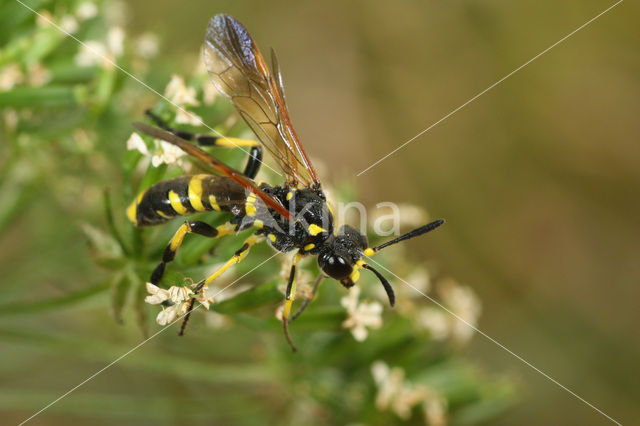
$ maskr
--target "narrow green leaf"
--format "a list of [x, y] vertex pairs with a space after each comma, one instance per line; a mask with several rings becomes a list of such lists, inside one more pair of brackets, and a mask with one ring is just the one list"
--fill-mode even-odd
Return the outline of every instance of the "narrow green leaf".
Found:
[[278, 289], [279, 281], [272, 281], [265, 284], [260, 285], [219, 303], [214, 303], [212, 309], [221, 314], [230, 314], [247, 311], [253, 309], [263, 306], [273, 304], [283, 299], [283, 295]]
[[105, 214], [110, 231], [113, 236], [120, 246], [122, 251], [125, 256], [129, 254], [129, 251], [126, 246], [115, 224], [111, 202], [111, 196], [109, 187], [104, 189], [103, 194], [103, 200], [104, 204]]
[[16, 87], [9, 91], [4, 92], [0, 92], [0, 107], [23, 107], [40, 108], [63, 107], [72, 107], [80, 105], [80, 100], [76, 88], [69, 86], [46, 86], [42, 87]]
[[[200, 361], [177, 354], [163, 353], [143, 348], [123, 358], [118, 362], [118, 366], [138, 369], [172, 377], [179, 377], [183, 379], [217, 383], [254, 383], [267, 381], [273, 379], [269, 371], [259, 364], [245, 364], [236, 365], [228, 363], [218, 364], [205, 361]], [[85, 337], [79, 338], [66, 335], [39, 334], [13, 329], [0, 329], [0, 336], [3, 341], [12, 341], [19, 343], [36, 345], [40, 349], [45, 349], [63, 354], [71, 354], [75, 357], [84, 358], [91, 361], [110, 362], [124, 354], [131, 351], [131, 345], [122, 345], [112, 344], [101, 339], [93, 341]]]
[[127, 295], [131, 287], [131, 281], [128, 274], [118, 274], [114, 279], [111, 288], [111, 313], [116, 322], [123, 323], [122, 313], [126, 301]]
[[109, 288], [110, 284], [108, 281], [103, 283], [86, 288], [73, 292], [61, 297], [34, 302], [22, 303], [12, 303], [0, 307], [0, 316], [13, 315], [21, 315], [28, 314], [43, 313], [60, 308], [78, 304], [89, 299], [98, 294], [105, 292]]
[[452, 416], [453, 423], [458, 424], [476, 424], [484, 422], [495, 417], [506, 410], [516, 402], [515, 390], [512, 384], [504, 382], [492, 383], [487, 386], [480, 399], [457, 409]]
[[323, 306], [318, 308], [311, 308], [306, 311], [295, 320], [290, 323], [290, 327], [300, 331], [333, 330], [342, 330], [342, 323], [347, 319], [347, 312], [340, 306]]
[[27, 64], [40, 62], [51, 53], [64, 41], [67, 36], [52, 25], [38, 28], [33, 36], [33, 42], [30, 47], [21, 56], [20, 60]]
[[167, 164], [162, 164], [158, 167], [150, 166], [147, 170], [138, 188], [138, 193], [163, 179], [163, 178], [167, 171]]
[[57, 85], [66, 85], [73, 84], [90, 83], [97, 76], [99, 69], [98, 67], [87, 67], [85, 66], [81, 67], [72, 63], [64, 62], [66, 63], [51, 66], [49, 69], [50, 75], [50, 84]]
[[128, 270], [127, 272], [131, 285], [134, 290], [133, 303], [132, 303], [136, 318], [137, 325], [142, 332], [144, 336], [148, 336], [148, 330], [149, 326], [148, 322], [147, 307], [145, 300], [147, 296], [145, 281], [139, 279], [137, 275], [132, 271]]
[[[54, 419], [58, 416], [71, 415], [75, 417], [73, 423], [84, 424], [103, 424], [107, 423], [128, 424], [152, 424], [156, 425], [177, 424], [221, 424], [227, 424], [229, 418], [242, 420], [240, 425], [263, 424], [265, 419], [271, 414], [267, 401], [256, 403], [255, 398], [261, 394], [252, 394], [250, 389], [246, 389], [243, 395], [238, 395], [234, 392], [222, 392], [212, 398], [208, 395], [172, 395], [170, 384], [153, 389], [153, 394], [141, 395], [132, 393], [80, 392], [75, 392], [47, 409], [46, 418]], [[19, 419], [14, 413], [24, 412], [24, 420], [60, 396], [60, 392], [48, 392], [38, 389], [25, 390], [5, 387], [0, 389], [0, 408], [6, 417]], [[63, 416], [57, 423], [64, 423]], [[258, 392], [263, 387], [257, 387]], [[37, 419], [42, 422], [42, 418]]]
[[0, 68], [10, 62], [15, 61], [30, 47], [33, 42], [30, 36], [22, 36], [20, 37], [15, 37], [8, 42], [0, 51]]
[[108, 104], [114, 91], [117, 75], [117, 69], [110, 67], [103, 67], [100, 71], [96, 83], [96, 87], [93, 99], [94, 104], [93, 105], [92, 110], [95, 115], [99, 115]]

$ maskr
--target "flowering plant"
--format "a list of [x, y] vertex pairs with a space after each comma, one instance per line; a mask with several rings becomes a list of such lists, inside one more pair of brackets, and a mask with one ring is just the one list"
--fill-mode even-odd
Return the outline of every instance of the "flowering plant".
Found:
[[[89, 415], [96, 418], [154, 419], [157, 424], [174, 422], [156, 407], [178, 407], [180, 421], [200, 419], [250, 423], [268, 418], [310, 424], [340, 423], [389, 424], [411, 421], [432, 424], [485, 422], [510, 404], [514, 393], [509, 381], [486, 376], [462, 355], [480, 316], [481, 304], [470, 288], [434, 272], [419, 259], [411, 258], [402, 244], [380, 255], [379, 262], [412, 285], [396, 280], [397, 306], [392, 310], [386, 306], [386, 295], [372, 277], [364, 277], [349, 291], [327, 280], [313, 297], [312, 287], [319, 271], [315, 262], [302, 263], [296, 297], [300, 305], [313, 298], [306, 312], [292, 323], [292, 333], [302, 351], [294, 357], [282, 338], [278, 319], [282, 312], [283, 282], [291, 259], [284, 255], [265, 263], [273, 253], [266, 245], [257, 246], [248, 258], [215, 281], [206, 294], [194, 294], [191, 280], [207, 275], [234, 252], [243, 235], [214, 239], [187, 238], [175, 262], [157, 286], [147, 282], [178, 222], [149, 229], [137, 229], [124, 217], [125, 206], [142, 190], [159, 181], [195, 171], [182, 152], [171, 145], [132, 133], [129, 121], [141, 120], [143, 108], [150, 107], [172, 126], [202, 131], [201, 122], [216, 124], [215, 129], [226, 136], [251, 137], [222, 98], [217, 96], [200, 62], [186, 78], [176, 74], [164, 80], [150, 64], [158, 50], [156, 37], [147, 33], [132, 40], [124, 31], [122, 3], [67, 0], [41, 6], [36, 16], [16, 5], [1, 4], [0, 15], [12, 24], [0, 30], [0, 35], [6, 42], [0, 52], [0, 98], [3, 138], [0, 175], [0, 230], [24, 228], [23, 211], [49, 215], [51, 222], [45, 230], [60, 231], [39, 246], [42, 254], [63, 255], [81, 229], [97, 268], [84, 261], [84, 247], [72, 252], [79, 262], [61, 270], [68, 261], [44, 268], [65, 284], [62, 297], [44, 281], [15, 279], [39, 300], [5, 300], [0, 311], [4, 317], [20, 318], [2, 338], [20, 342], [36, 341], [46, 355], [63, 353], [89, 362], [111, 362], [140, 342], [129, 326], [135, 321], [146, 336], [153, 336], [141, 360], [121, 359], [136, 375], [162, 376], [164, 380], [148, 381], [143, 393], [158, 399], [154, 405], [126, 389], [124, 399], [107, 389], [65, 409], [72, 416]], [[180, 338], [171, 333], [149, 332], [150, 316], [167, 329], [186, 313], [193, 298], [202, 309], [194, 314], [186, 337]], [[130, 70], [137, 77], [166, 81], [165, 100], [160, 101], [118, 69]], [[56, 315], [62, 312], [73, 317], [64, 331], [38, 317], [29, 335], [23, 315]], [[210, 393], [206, 403], [188, 403], [175, 389], [202, 386]], [[334, 202], [347, 201], [355, 192], [345, 183], [328, 181]], [[214, 148], [216, 157], [237, 168], [243, 160], [243, 152]], [[401, 216], [409, 222], [428, 213], [415, 206], [404, 206]], [[36, 410], [49, 396], [20, 399], [25, 410]], [[222, 215], [204, 214], [199, 218], [215, 226], [224, 222]], [[46, 208], [33, 208], [34, 194], [48, 194]], [[102, 315], [110, 305], [112, 317], [126, 327], [116, 327]], [[221, 386], [237, 389], [229, 403]], [[129, 334], [129, 342], [121, 345], [107, 343]], [[238, 402], [258, 409], [228, 410]], [[119, 410], [108, 409], [104, 398], [112, 398]], [[80, 39], [83, 45], [64, 35], [62, 30]], [[374, 230], [369, 228], [371, 241], [378, 242]], [[276, 180], [264, 169], [262, 178]], [[434, 306], [424, 295], [440, 302]]]

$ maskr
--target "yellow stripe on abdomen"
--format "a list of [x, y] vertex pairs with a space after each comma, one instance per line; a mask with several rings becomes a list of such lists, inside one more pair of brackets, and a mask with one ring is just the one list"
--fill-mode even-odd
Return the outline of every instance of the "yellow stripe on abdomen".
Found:
[[177, 192], [170, 190], [168, 193], [168, 198], [170, 202], [171, 206], [176, 212], [176, 213], [180, 215], [184, 215], [188, 214], [188, 209], [183, 205]]
[[142, 191], [138, 196], [129, 206], [127, 209], [126, 213], [128, 218], [133, 224], [137, 226], [138, 224], [137, 209], [140, 202], [146, 191]]
[[196, 175], [191, 178], [188, 185], [188, 195], [189, 201], [194, 210], [201, 212], [207, 211], [207, 209], [204, 205], [202, 201], [203, 195], [203, 189], [202, 182], [204, 178], [209, 177], [206, 175]]

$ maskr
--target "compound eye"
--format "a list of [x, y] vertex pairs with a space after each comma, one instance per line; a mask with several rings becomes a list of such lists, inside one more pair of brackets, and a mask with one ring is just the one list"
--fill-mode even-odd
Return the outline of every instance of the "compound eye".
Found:
[[339, 256], [332, 254], [324, 254], [318, 257], [318, 261], [320, 268], [328, 275], [332, 278], [337, 280], [341, 280], [349, 277], [353, 269], [351, 265], [343, 258]]

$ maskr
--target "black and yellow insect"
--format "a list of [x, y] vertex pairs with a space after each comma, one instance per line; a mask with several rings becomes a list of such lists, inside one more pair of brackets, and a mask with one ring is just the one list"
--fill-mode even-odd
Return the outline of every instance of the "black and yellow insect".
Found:
[[[158, 127], [140, 123], [133, 123], [138, 131], [176, 145], [216, 173], [182, 177], [157, 183], [140, 194], [127, 210], [128, 217], [136, 226], [151, 226], [161, 224], [174, 217], [209, 211], [230, 212], [234, 218], [217, 228], [200, 221], [186, 221], [178, 230], [165, 249], [161, 261], [149, 278], [154, 285], [159, 283], [169, 262], [173, 260], [186, 234], [192, 233], [211, 238], [232, 234], [251, 228], [256, 230], [223, 266], [194, 286], [194, 293], [200, 292], [232, 265], [241, 261], [253, 245], [266, 239], [273, 248], [281, 252], [295, 251], [286, 289], [283, 325], [287, 340], [294, 350], [288, 331], [295, 291], [297, 265], [304, 256], [316, 256], [323, 275], [317, 280], [317, 285], [325, 276], [335, 279], [348, 288], [356, 283], [362, 268], [372, 271], [381, 281], [393, 307], [395, 299], [390, 283], [363, 259], [390, 245], [428, 232], [443, 224], [443, 220], [435, 221], [377, 247], [369, 247], [367, 237], [351, 226], [342, 226], [336, 233], [333, 214], [328, 205], [318, 177], [290, 122], [277, 58], [272, 50], [272, 66], [270, 70], [253, 39], [244, 27], [232, 17], [223, 14], [212, 17], [207, 30], [204, 49], [206, 66], [217, 89], [231, 101], [260, 142], [194, 134], [169, 128], [158, 117], [148, 113]], [[242, 174], [188, 141], [211, 146], [244, 146], [250, 149], [248, 162]], [[277, 162], [285, 177], [285, 182], [275, 186], [253, 181], [262, 162], [262, 146], [266, 147]], [[191, 299], [188, 313], [192, 310], [195, 299]]]

